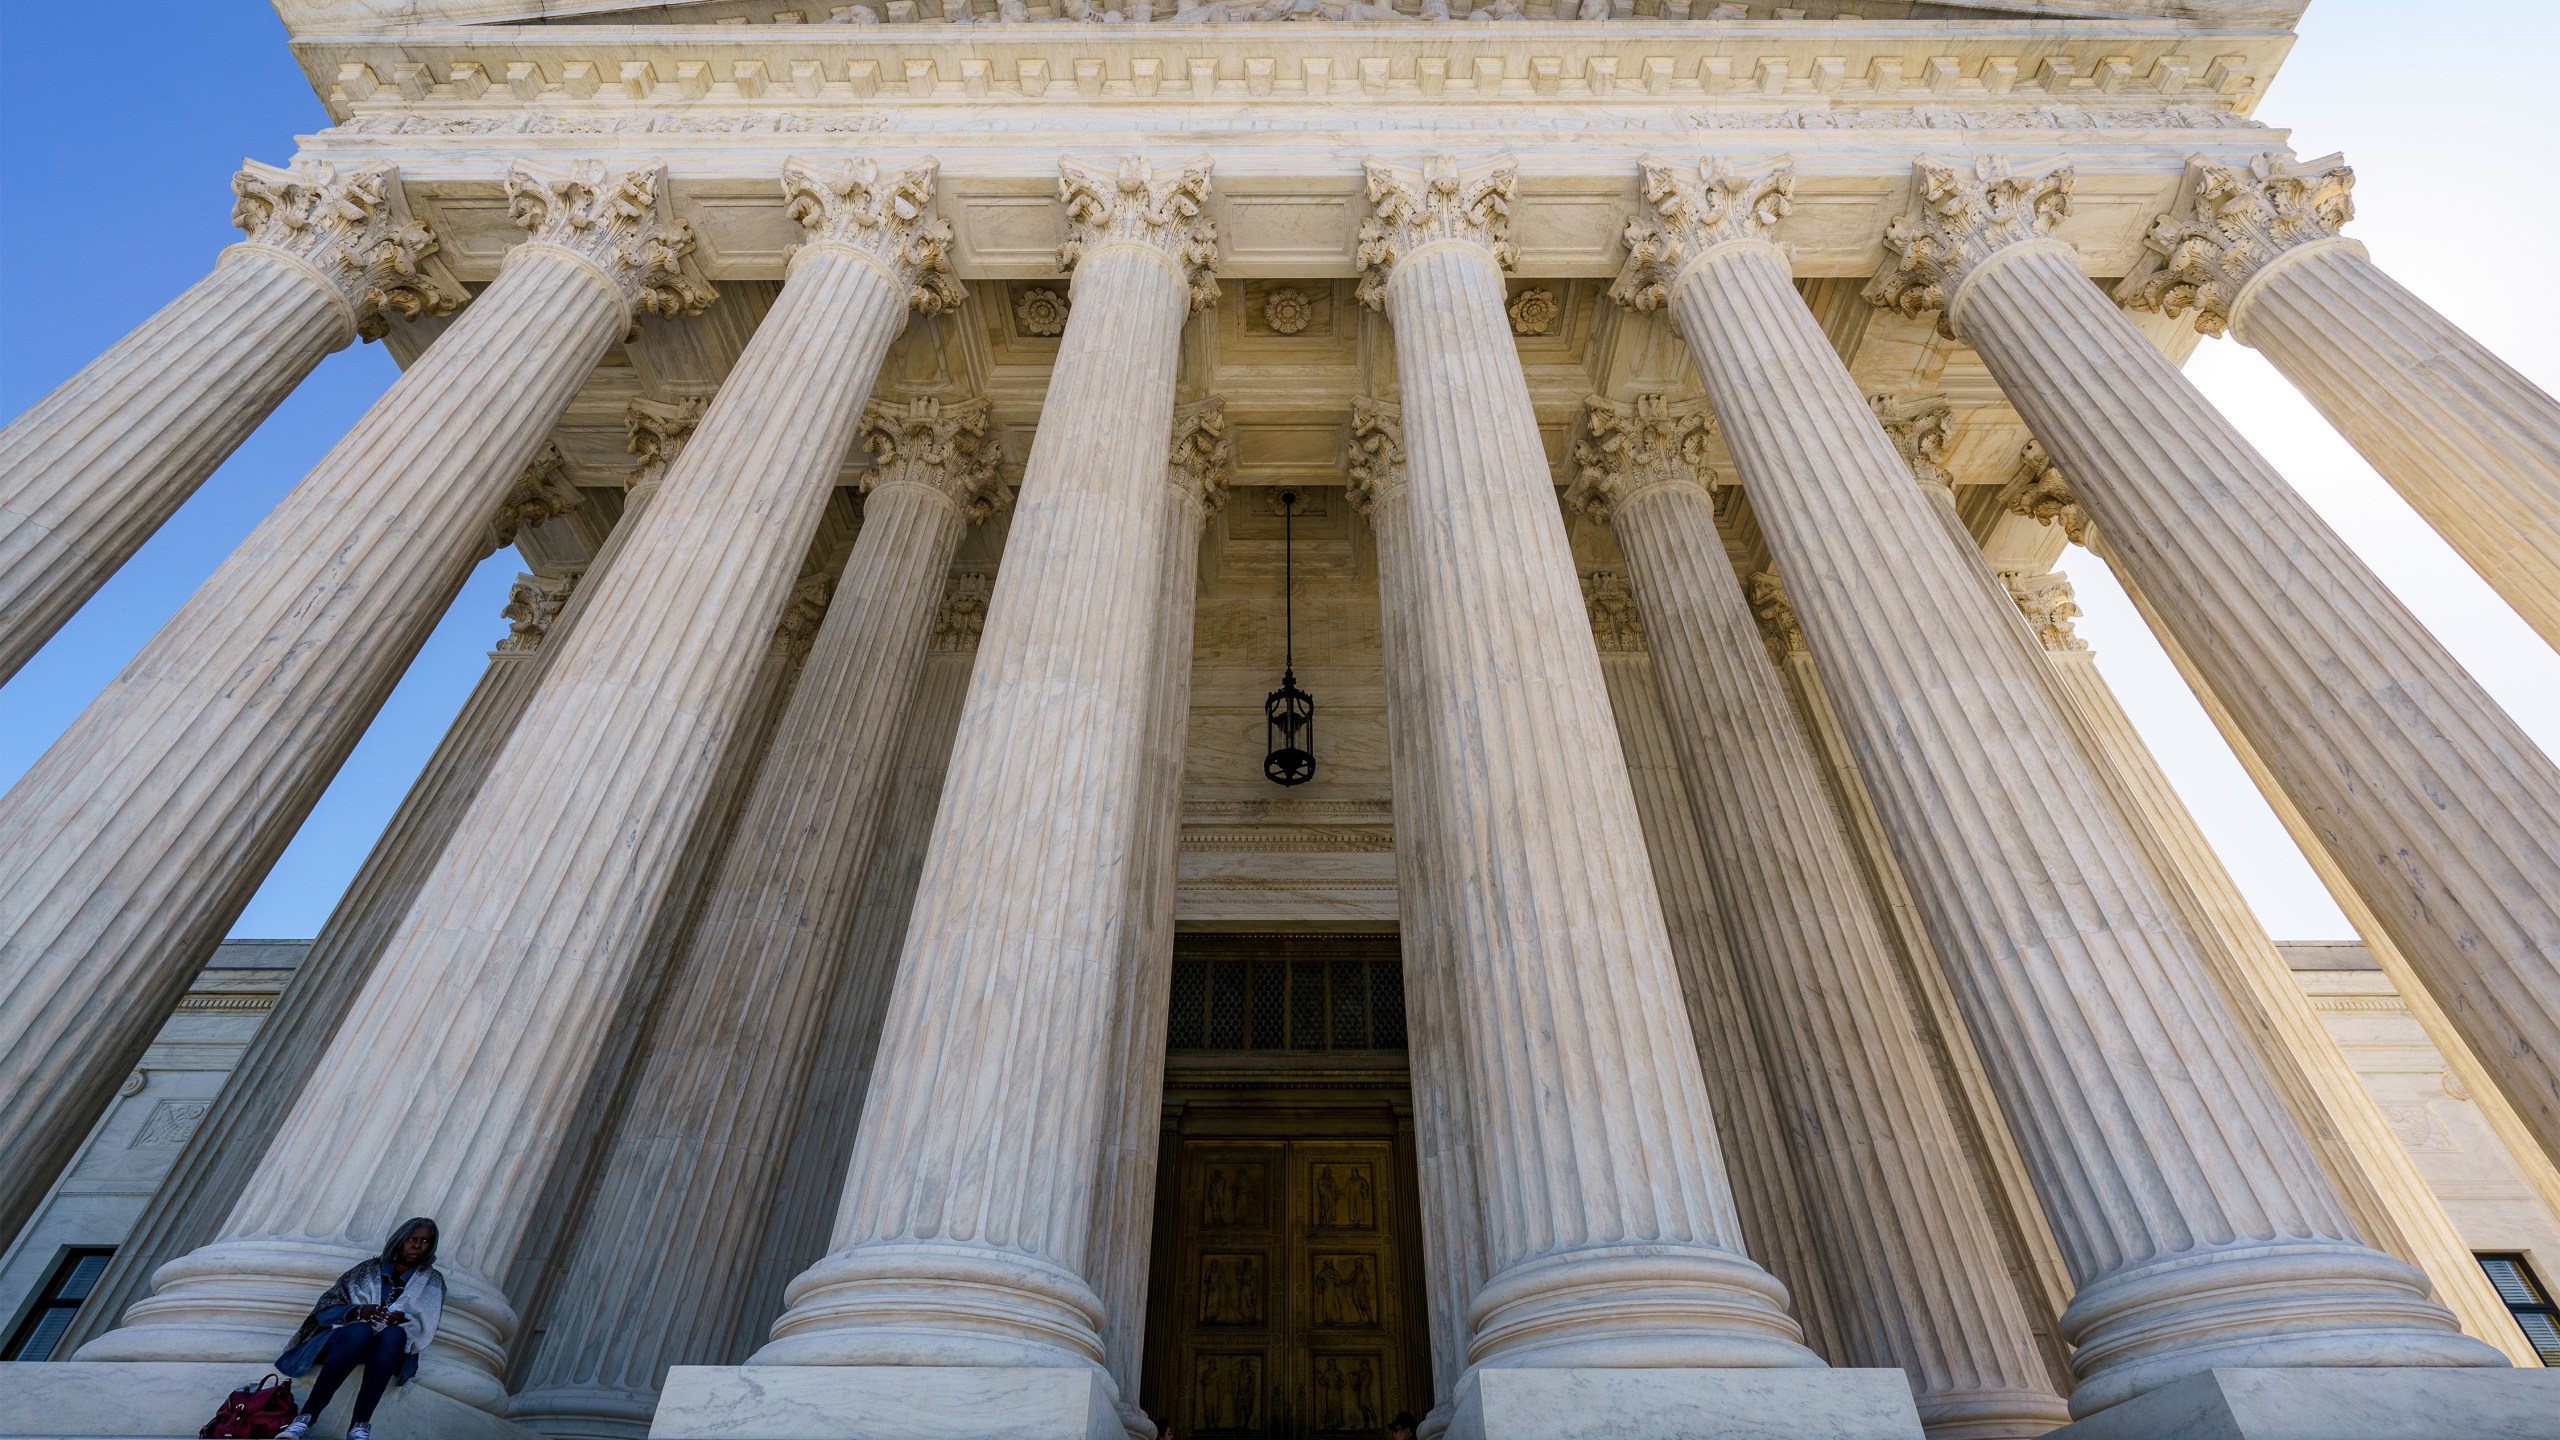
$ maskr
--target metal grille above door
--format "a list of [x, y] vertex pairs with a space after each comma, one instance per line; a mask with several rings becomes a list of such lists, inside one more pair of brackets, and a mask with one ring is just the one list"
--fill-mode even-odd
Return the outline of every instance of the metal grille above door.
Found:
[[[1168, 1040], [1172, 1050], [1347, 1051], [1401, 1051], [1407, 1048], [1401, 962], [1393, 956], [1393, 942], [1363, 937], [1274, 943], [1274, 937], [1201, 937], [1193, 944], [1178, 946], [1172, 976]], [[1258, 940], [1253, 959], [1195, 952], [1233, 940]], [[1375, 952], [1383, 947], [1389, 954], [1342, 954], [1343, 950]]]

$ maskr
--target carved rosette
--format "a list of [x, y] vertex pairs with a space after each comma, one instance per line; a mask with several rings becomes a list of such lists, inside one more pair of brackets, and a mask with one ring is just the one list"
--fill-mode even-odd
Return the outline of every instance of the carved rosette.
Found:
[[702, 397], [687, 397], [672, 401], [633, 398], [626, 407], [627, 452], [638, 458], [625, 486], [635, 491], [659, 482], [678, 457], [707, 410], [708, 400]]
[[1176, 406], [1167, 469], [1168, 483], [1187, 492], [1199, 506], [1202, 521], [1222, 510], [1230, 498], [1234, 453], [1224, 414], [1224, 397], [1212, 396]]
[[1652, 213], [1629, 218], [1622, 239], [1630, 254], [1610, 292], [1612, 300], [1642, 314], [1665, 307], [1670, 286], [1690, 262], [1718, 246], [1739, 241], [1769, 240], [1776, 225], [1791, 211], [1795, 172], [1792, 160], [1784, 157], [1760, 166], [1740, 169], [1722, 157], [1701, 158], [1692, 175], [1688, 168], [1648, 156], [1639, 160], [1643, 198]]
[[2087, 545], [2089, 521], [2058, 466], [2036, 441], [2029, 440], [2022, 449], [2020, 457], [2021, 474], [2002, 491], [2001, 504], [2010, 513], [2045, 523], [2060, 524], [2071, 543]]
[[1429, 245], [1444, 241], [1464, 241], [1487, 249], [1505, 271], [1517, 264], [1517, 251], [1509, 236], [1509, 211], [1516, 187], [1517, 161], [1505, 154], [1478, 166], [1463, 166], [1456, 155], [1438, 155], [1417, 168], [1365, 160], [1366, 194], [1373, 212], [1359, 230], [1357, 262], [1364, 272], [1357, 291], [1361, 304], [1383, 311], [1388, 282], [1400, 260]]
[[1216, 260], [1216, 226], [1202, 214], [1210, 192], [1211, 159], [1204, 156], [1186, 163], [1169, 177], [1159, 179], [1146, 157], [1122, 156], [1115, 170], [1071, 159], [1060, 160], [1060, 195], [1067, 212], [1069, 238], [1057, 249], [1060, 268], [1071, 272], [1085, 256], [1110, 244], [1133, 243], [1153, 247], [1171, 259], [1188, 280], [1193, 311], [1215, 303], [1221, 292], [1212, 270]]
[[1609, 570], [1584, 571], [1580, 579], [1596, 646], [1602, 654], [1642, 654], [1646, 650], [1645, 634], [1632, 591], [1625, 573]]
[[807, 242], [792, 252], [823, 247], [849, 248], [873, 259], [900, 284], [909, 289], [912, 309], [936, 315], [958, 306], [967, 293], [949, 270], [948, 255], [954, 237], [950, 223], [930, 213], [937, 165], [930, 161], [885, 174], [876, 161], [861, 159], [832, 164], [794, 159], [784, 161], [781, 183], [788, 216], [806, 232]]
[[569, 251], [597, 265], [613, 282], [636, 317], [643, 313], [666, 317], [698, 313], [717, 297], [692, 258], [696, 242], [689, 222], [674, 217], [668, 200], [665, 165], [652, 163], [615, 173], [599, 161], [581, 161], [561, 170], [517, 161], [504, 180], [510, 219], [531, 235], [529, 243]]
[[1006, 503], [1008, 495], [999, 473], [1002, 446], [990, 426], [990, 404], [984, 398], [952, 402], [924, 395], [905, 400], [875, 400], [865, 408], [859, 440], [876, 464], [861, 488], [866, 495], [891, 484], [917, 484], [937, 492], [959, 507], [971, 525], [983, 521]]
[[1357, 511], [1367, 516], [1402, 489], [1407, 481], [1401, 432], [1401, 409], [1396, 403], [1361, 395], [1353, 400], [1352, 440], [1345, 462], [1347, 475], [1346, 498]]
[[236, 201], [230, 219], [245, 234], [241, 244], [280, 252], [304, 263], [332, 285], [346, 305], [358, 336], [379, 340], [394, 315], [407, 319], [446, 313], [461, 304], [466, 295], [437, 258], [441, 243], [427, 227], [409, 217], [395, 166], [379, 163], [344, 172], [328, 163], [304, 159], [285, 169], [248, 160], [232, 179]]
[[1806, 645], [1783, 580], [1774, 570], [1761, 570], [1750, 576], [1746, 585], [1746, 598], [1761, 628], [1774, 660], [1783, 663], [1788, 653], [1804, 651]]
[[1676, 401], [1662, 394], [1646, 394], [1624, 403], [1593, 395], [1586, 399], [1586, 436], [1573, 446], [1579, 476], [1566, 490], [1565, 504], [1601, 523], [1610, 524], [1625, 503], [1643, 491], [1664, 484], [1691, 484], [1702, 490], [1711, 489], [1705, 471], [1715, 422], [1703, 398]]
[[564, 459], [554, 444], [546, 441], [506, 496], [489, 524], [488, 551], [492, 553], [514, 543], [520, 532], [580, 507], [584, 497], [567, 475]]
[[1869, 397], [1871, 406], [1879, 422], [1917, 483], [1952, 493], [1953, 476], [1946, 463], [1953, 432], [1954, 413], [1944, 396], [1900, 397], [1888, 394]]
[[2119, 285], [2115, 297], [2128, 308], [2176, 317], [2192, 309], [2199, 332], [2219, 337], [2229, 328], [2232, 306], [2252, 278], [2274, 259], [2302, 245], [2338, 238], [2343, 225], [2353, 218], [2354, 171], [2336, 154], [2303, 163], [2280, 151], [2254, 156], [2248, 169], [2191, 161], [2190, 199], [2179, 210], [2159, 216], [2144, 239], [2154, 259]]
[[2072, 585], [2060, 571], [2034, 575], [2003, 570], [2000, 577], [2033, 632], [2047, 651], [2086, 651], [2088, 644], [2074, 634], [2073, 621], [2083, 613], [2076, 601]]
[[954, 574], [949, 580], [930, 643], [931, 651], [942, 653], [970, 653], [978, 647], [992, 593], [993, 576], [982, 571], [969, 570]]
[[2003, 157], [1976, 157], [1969, 174], [1943, 162], [1924, 159], [1915, 163], [1916, 211], [1889, 222], [1884, 239], [1894, 259], [1862, 292], [1870, 303], [1915, 318], [1936, 311], [1941, 335], [1957, 338], [1947, 303], [1973, 269], [2004, 249], [2047, 238], [2068, 212], [2076, 174], [2068, 164], [2019, 176]]
[[574, 569], [555, 578], [520, 572], [510, 589], [508, 601], [499, 614], [510, 623], [509, 633], [498, 642], [493, 654], [529, 654], [538, 652], [583, 573]]

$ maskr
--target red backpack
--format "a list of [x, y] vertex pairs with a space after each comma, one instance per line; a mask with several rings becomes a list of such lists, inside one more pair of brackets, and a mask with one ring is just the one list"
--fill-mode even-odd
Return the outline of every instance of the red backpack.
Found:
[[297, 1409], [290, 1382], [271, 1372], [257, 1383], [234, 1390], [199, 1433], [200, 1437], [232, 1437], [236, 1440], [266, 1440], [279, 1434], [295, 1417]]

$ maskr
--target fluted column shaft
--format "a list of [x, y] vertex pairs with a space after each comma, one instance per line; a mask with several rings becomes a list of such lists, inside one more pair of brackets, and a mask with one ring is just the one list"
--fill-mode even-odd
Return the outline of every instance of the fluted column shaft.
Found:
[[2063, 1325], [2080, 1379], [2071, 1408], [2082, 1416], [2213, 1364], [2480, 1364], [2494, 1355], [2458, 1334], [2415, 1270], [2364, 1246], [2213, 989], [2209, 973], [2109, 797], [2091, 776], [2016, 618], [1936, 516], [1795, 290], [1783, 252], [1763, 238], [1701, 244], [1664, 283], [1826, 686], [1836, 704], [1938, 953], [1954, 968], [1959, 996], [2078, 1286]]
[[1142, 209], [1206, 199], [1206, 162], [1164, 194], [1108, 192], [1069, 169], [1070, 218], [1087, 202], [1116, 214], [1079, 252], [1071, 313], [1019, 493], [890, 1006], [829, 1255], [791, 1284], [788, 1309], [753, 1363], [1095, 1366], [1102, 1360], [1099, 1302], [1083, 1277], [1108, 1071], [1107, 1056], [1145, 762], [1166, 467], [1181, 330], [1192, 303], [1191, 264], [1172, 246], [1135, 231]]
[[[488, 666], [358, 870], [173, 1166], [120, 1246], [57, 1352], [66, 1353], [117, 1327], [127, 1307], [147, 1294], [157, 1267], [212, 1240], [264, 1154], [265, 1143], [286, 1114], [427, 876], [535, 691], [552, 637], [565, 637], [579, 607], [572, 596], [541, 629], [519, 631], [490, 655]], [[517, 597], [568, 588], [528, 575], [517, 587]]]
[[1923, 1422], [1935, 1439], [2040, 1435], [2068, 1418], [2046, 1381], [2029, 1322], [1966, 1162], [1958, 1134], [1840, 821], [1717, 535], [1711, 498], [1694, 480], [1632, 477], [1611, 524], [1624, 550], [1725, 925], [1762, 1038], [1774, 1053], [1773, 1084], [1787, 1118], [1803, 1192], [1820, 1218], [1834, 1294], [1842, 1300], [1850, 1360], [1903, 1369], [1912, 1381]]
[[288, 171], [252, 164], [234, 182], [242, 197], [233, 218], [251, 237], [226, 249], [212, 271], [0, 431], [0, 682], [5, 682], [132, 555], [322, 358], [363, 334], [379, 336], [386, 307], [414, 314], [451, 308], [461, 296], [418, 273], [415, 265], [438, 248], [424, 228], [407, 221], [390, 166], [367, 167], [342, 180], [325, 165]]
[[535, 1218], [532, 1212], [716, 774], [884, 353], [904, 322], [914, 275], [864, 248], [821, 241], [799, 251], [785, 287], [592, 599], [332, 1046], [214, 1245], [163, 1268], [159, 1292], [136, 1308], [119, 1358], [233, 1358], [269, 1350], [331, 1273], [372, 1251], [399, 1215], [434, 1214], [446, 1229], [447, 1312], [426, 1380], [488, 1409], [504, 1405], [500, 1357], [516, 1318], [500, 1288]]
[[1480, 1366], [1818, 1366], [1784, 1308], [1784, 1290], [1745, 1254], [1628, 778], [1522, 368], [1506, 316], [1499, 242], [1479, 218], [1458, 214], [1454, 194], [1509, 196], [1508, 169], [1459, 176], [1448, 161], [1419, 176], [1370, 163], [1370, 197], [1384, 203], [1363, 247], [1394, 331], [1409, 491], [1412, 628], [1428, 741], [1433, 866], [1451, 876], [1450, 939], [1480, 1167], [1490, 1277], [1473, 1302], [1470, 1361]]
[[1153, 1440], [1153, 1430], [1137, 1405], [1146, 1332], [1146, 1309], [1157, 1191], [1185, 756], [1187, 752], [1199, 541], [1212, 509], [1204, 500], [1224, 504], [1224, 473], [1213, 477], [1218, 489], [1206, 496], [1181, 465], [1185, 437], [1177, 420], [1174, 464], [1163, 487], [1154, 659], [1147, 688], [1149, 708], [1129, 885], [1130, 913], [1112, 1010], [1111, 1073], [1097, 1173], [1087, 1274], [1102, 1303], [1105, 1362], [1118, 1390], [1122, 1419], [1133, 1440]]
[[1808, 1346], [1836, 1365], [1851, 1361], [1815, 1227], [1817, 1208], [1804, 1197], [1772, 1092], [1770, 1073], [1712, 893], [1706, 855], [1650, 661], [1644, 651], [1613, 653], [1604, 648], [1601, 659], [1614, 717], [1629, 760], [1630, 777], [1698, 1047], [1698, 1057], [1716, 1116], [1747, 1251], [1783, 1283]]
[[2531, 1124], [2546, 1150], [2560, 1152], [2560, 863], [2560, 766], [2553, 763], [2221, 414], [2085, 277], [2067, 247], [2047, 239], [1994, 251], [1960, 286], [1952, 316], [2050, 453], [2132, 583], [2140, 588]]
[[1371, 523], [1380, 586], [1381, 643], [1398, 895], [1398, 936], [1408, 1013], [1407, 1036], [1416, 1129], [1418, 1206], [1422, 1221], [1435, 1402], [1421, 1429], [1436, 1437], [1450, 1422], [1455, 1385], [1468, 1366], [1471, 1303], [1488, 1276], [1465, 1054], [1465, 1039], [1452, 988], [1448, 911], [1454, 900], [1435, 864], [1428, 725], [1421, 693], [1412, 602], [1409, 493], [1403, 470], [1400, 433], [1386, 408], [1364, 400], [1354, 420], [1363, 449], [1354, 451], [1351, 496]]
[[[939, 603], [942, 577], [969, 523], [973, 495], [944, 489], [935, 475], [900, 470], [870, 489], [859, 535], [763, 759], [687, 953], [680, 959], [566, 1264], [543, 1344], [509, 1415], [549, 1435], [644, 1435], [667, 1366], [727, 1360], [760, 1237], [853, 915], [903, 721]], [[635, 1244], [652, 1256], [647, 1266], [630, 1263]]]
[[14, 1231], [318, 797], [486, 548], [487, 521], [599, 358], [631, 323], [625, 296], [594, 261], [551, 244], [519, 245], [499, 277], [318, 463], [0, 801], [0, 936], [0, 1199], [0, 1232]]

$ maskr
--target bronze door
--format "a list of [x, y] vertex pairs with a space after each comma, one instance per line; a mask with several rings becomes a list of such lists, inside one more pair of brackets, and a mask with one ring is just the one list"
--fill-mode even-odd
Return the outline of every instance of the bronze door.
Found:
[[1381, 1139], [1207, 1139], [1182, 1142], [1168, 1216], [1177, 1231], [1158, 1253], [1174, 1266], [1166, 1328], [1171, 1372], [1149, 1386], [1179, 1440], [1339, 1440], [1384, 1436], [1387, 1419], [1407, 1402], [1407, 1358], [1408, 1257], [1399, 1244], [1403, 1179], [1394, 1142]]

